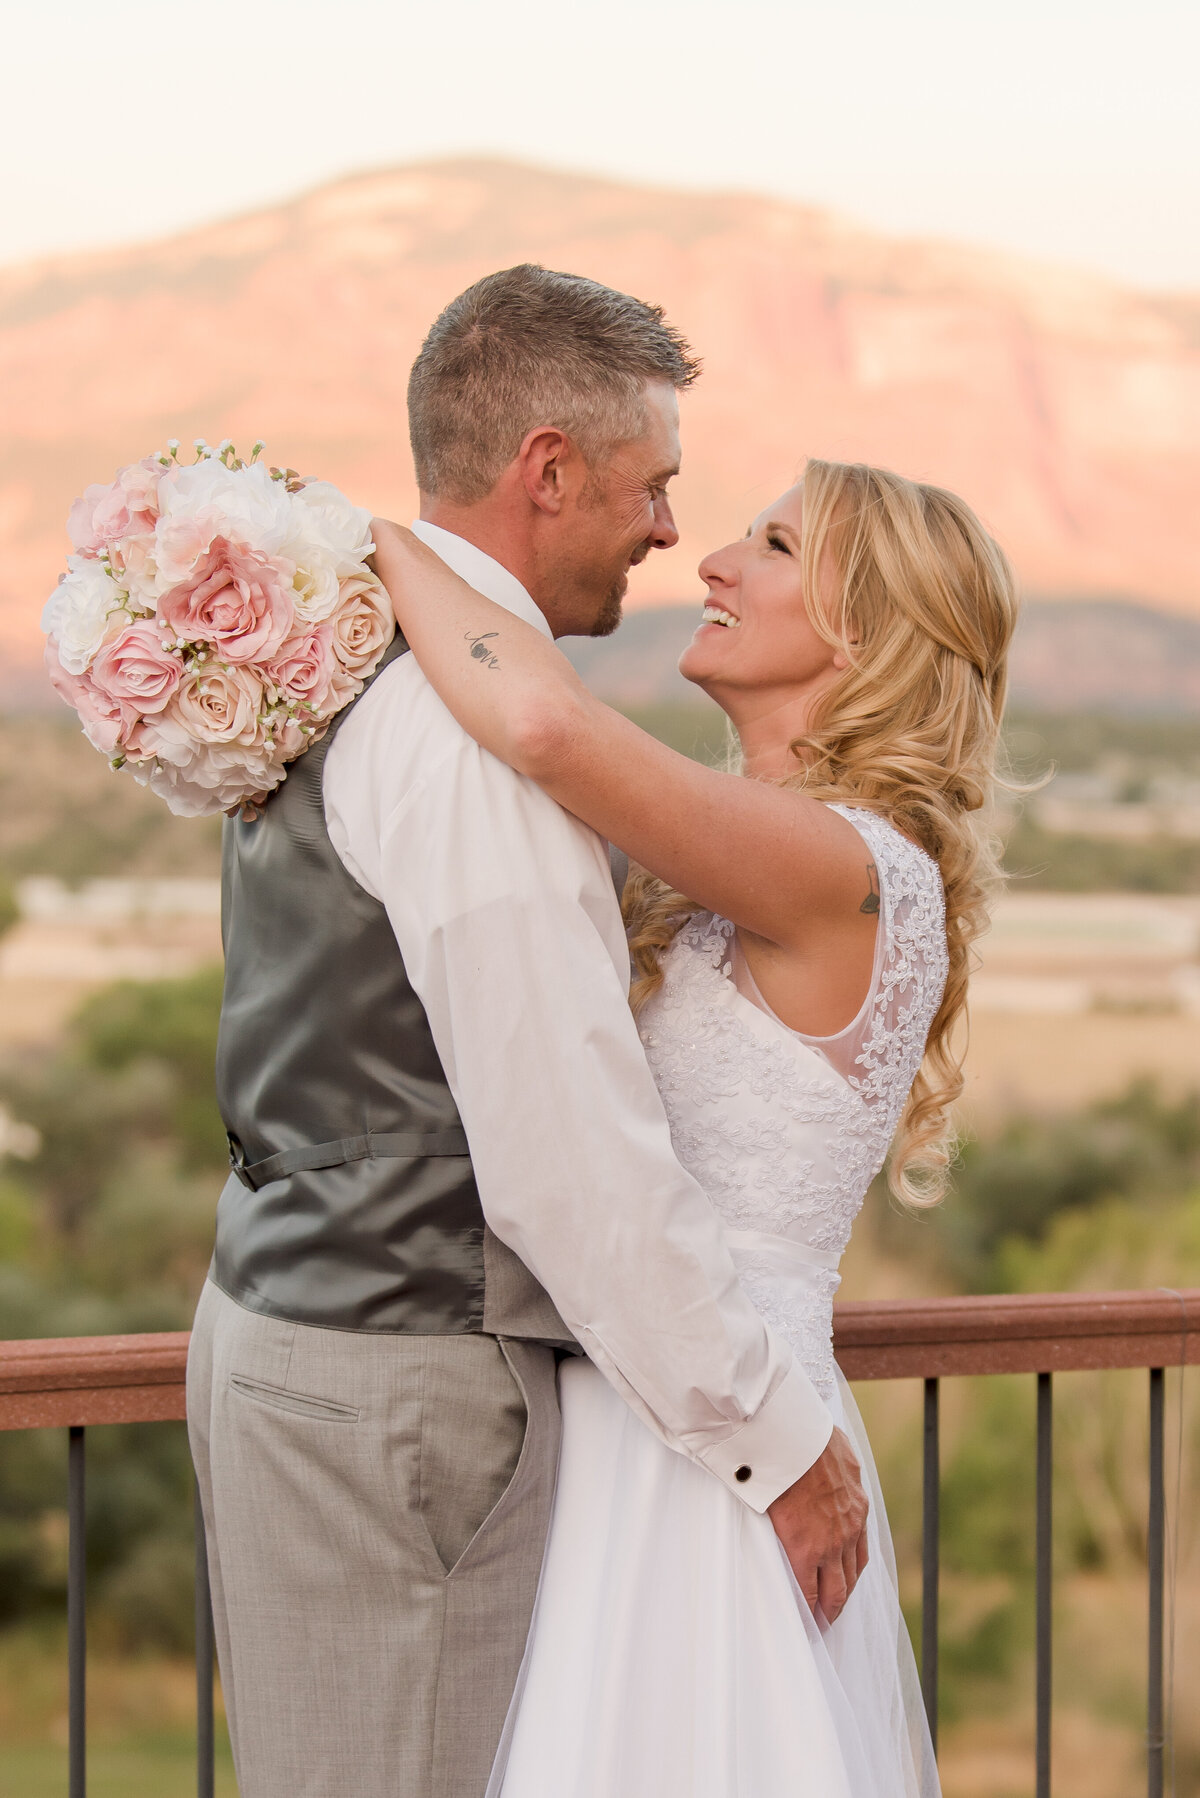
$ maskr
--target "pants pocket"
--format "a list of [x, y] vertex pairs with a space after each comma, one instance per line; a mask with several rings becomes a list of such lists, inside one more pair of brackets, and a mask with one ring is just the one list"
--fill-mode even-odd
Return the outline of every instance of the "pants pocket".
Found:
[[426, 1338], [426, 1359], [422, 1384], [418, 1476], [418, 1510], [444, 1572], [450, 1573], [468, 1550], [513, 1482], [525, 1440], [528, 1414], [524, 1394], [499, 1341], [487, 1336]]
[[360, 1409], [317, 1396], [295, 1392], [249, 1376], [231, 1373], [229, 1377], [230, 1389], [245, 1398], [274, 1409], [326, 1422], [357, 1423]]

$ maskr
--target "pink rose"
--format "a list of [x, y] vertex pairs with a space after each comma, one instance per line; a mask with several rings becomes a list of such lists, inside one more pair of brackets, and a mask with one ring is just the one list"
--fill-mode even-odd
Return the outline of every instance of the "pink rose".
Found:
[[199, 563], [208, 553], [223, 527], [222, 515], [214, 505], [193, 512], [164, 516], [157, 526], [154, 548], [156, 566], [163, 579], [174, 585], [194, 578]]
[[122, 745], [127, 760], [132, 763], [151, 761], [171, 749], [176, 749], [184, 740], [184, 733], [164, 719], [160, 713], [137, 719], [126, 728]]
[[277, 654], [264, 669], [264, 680], [280, 689], [286, 697], [320, 712], [325, 708], [329, 695], [332, 674], [337, 667], [331, 652], [332, 624], [328, 622], [287, 639]]
[[332, 708], [327, 708], [326, 716], [306, 718], [289, 717], [273, 731], [272, 743], [279, 763], [291, 762], [311, 747], [324, 735], [332, 719]]
[[159, 600], [159, 616], [182, 642], [212, 644], [223, 661], [239, 664], [267, 660], [276, 653], [293, 627], [295, 613], [290, 591], [293, 566], [279, 558], [265, 556], [219, 536], [214, 539], [192, 576], [166, 592]]
[[73, 674], [65, 669], [59, 659], [55, 639], [51, 637], [46, 644], [45, 659], [49, 679], [56, 692], [77, 712], [89, 741], [101, 752], [112, 755], [121, 745], [129, 720], [120, 704], [96, 688], [87, 673]]
[[243, 666], [222, 667], [215, 664], [203, 666], [183, 677], [166, 713], [166, 718], [181, 727], [193, 739], [203, 744], [219, 743], [258, 744], [261, 736], [260, 716], [264, 702], [263, 688], [256, 676]]
[[157, 484], [164, 470], [156, 457], [150, 457], [119, 470], [114, 483], [90, 485], [70, 509], [68, 531], [77, 552], [96, 557], [128, 535], [153, 533], [158, 514]]
[[333, 629], [332, 644], [334, 654], [347, 672], [356, 675], [364, 675], [372, 670], [395, 632], [396, 624], [387, 593], [373, 576], [351, 576], [341, 582], [338, 608], [331, 621]]
[[179, 685], [182, 672], [179, 659], [164, 648], [161, 626], [153, 621], [143, 620], [128, 626], [99, 650], [90, 670], [91, 679], [98, 690], [116, 703], [137, 714], [152, 714], [162, 711]]
[[156, 543], [154, 533], [148, 532], [123, 538], [119, 544], [109, 546], [110, 565], [123, 587], [139, 597], [144, 595], [149, 609], [154, 609], [153, 589], [157, 572], [155, 558]]

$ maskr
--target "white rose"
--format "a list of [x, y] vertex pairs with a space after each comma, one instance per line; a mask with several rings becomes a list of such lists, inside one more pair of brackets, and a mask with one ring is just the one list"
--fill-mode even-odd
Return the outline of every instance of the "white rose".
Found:
[[266, 555], [288, 554], [283, 545], [297, 533], [292, 496], [259, 464], [232, 471], [215, 457], [168, 471], [159, 484], [160, 516], [156, 532], [159, 570], [159, 590], [185, 577], [188, 569], [179, 566], [181, 552], [186, 560], [193, 535], [206, 546], [213, 535], [226, 535]]
[[94, 559], [73, 555], [68, 560], [68, 573], [51, 594], [44, 607], [41, 621], [43, 631], [56, 639], [60, 661], [68, 673], [84, 674], [113, 628], [129, 621], [124, 609], [126, 594], [109, 573]]
[[293, 583], [295, 609], [297, 618], [309, 624], [318, 624], [328, 618], [338, 606], [340, 598], [339, 575], [332, 561], [316, 558], [306, 549], [307, 562], [297, 565]]
[[302, 566], [313, 560], [330, 563], [339, 579], [362, 572], [365, 560], [374, 548], [370, 533], [371, 511], [353, 505], [339, 489], [327, 482], [311, 481], [290, 496], [294, 505], [297, 536], [282, 552]]

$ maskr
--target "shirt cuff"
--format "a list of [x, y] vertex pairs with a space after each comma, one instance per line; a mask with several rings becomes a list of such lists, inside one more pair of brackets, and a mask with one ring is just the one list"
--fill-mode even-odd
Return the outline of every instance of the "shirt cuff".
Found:
[[806, 1375], [794, 1364], [773, 1394], [737, 1432], [699, 1452], [697, 1459], [753, 1510], [761, 1513], [813, 1465], [829, 1442], [834, 1424], [830, 1412]]

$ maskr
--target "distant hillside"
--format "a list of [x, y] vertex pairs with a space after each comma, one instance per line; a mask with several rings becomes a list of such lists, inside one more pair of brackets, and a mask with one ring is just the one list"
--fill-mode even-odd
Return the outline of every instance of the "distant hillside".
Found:
[[[1028, 601], [1023, 611], [1012, 656], [1012, 704], [1047, 712], [1093, 711], [1137, 715], [1180, 715], [1200, 711], [1200, 619], [1170, 614], [1125, 601]], [[596, 692], [621, 708], [707, 703], [677, 672], [676, 664], [699, 619], [699, 607], [657, 607], [631, 613], [615, 637], [601, 641], [573, 640], [564, 645], [576, 667]]]
[[289, 203], [163, 241], [0, 269], [0, 651], [8, 703], [38, 686], [36, 618], [66, 549], [62, 526], [75, 493], [171, 437], [266, 438], [271, 457], [340, 482], [364, 504], [406, 516], [412, 497], [403, 403], [408, 369], [425, 328], [450, 296], [485, 271], [528, 258], [591, 275], [662, 303], [705, 358], [705, 375], [684, 404], [685, 465], [678, 487], [679, 551], [650, 559], [635, 581], [634, 604], [659, 604], [698, 590], [693, 571], [704, 549], [740, 533], [756, 508], [789, 483], [806, 454], [874, 460], [951, 485], [969, 497], [1011, 552], [1027, 590], [1053, 596], [1131, 596], [1158, 608], [1200, 616], [1195, 497], [1200, 488], [1200, 297], [1136, 294], [1099, 278], [962, 246], [884, 238], [815, 209], [750, 195], [672, 192], [497, 162], [460, 160], [372, 172], [336, 182]]

